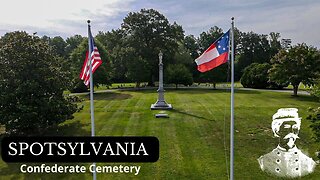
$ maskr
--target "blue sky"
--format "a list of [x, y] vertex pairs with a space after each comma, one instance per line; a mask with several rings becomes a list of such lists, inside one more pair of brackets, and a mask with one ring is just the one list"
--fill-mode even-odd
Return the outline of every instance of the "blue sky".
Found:
[[226, 30], [230, 27], [230, 19], [233, 15], [236, 21], [234, 25], [242, 31], [253, 31], [259, 33], [268, 34], [273, 31], [281, 33], [281, 38], [292, 38], [293, 44], [305, 42], [310, 45], [320, 48], [320, 0], [225, 0], [221, 1], [213, 0], [88, 0], [28, 0], [24, 1], [18, 0], [13, 0], [7, 1], [1, 0], [0, 13], [0, 36], [7, 32], [17, 30], [24, 30], [30, 33], [36, 32], [41, 36], [43, 35], [67, 37], [76, 34], [80, 34], [86, 36], [86, 20], [91, 18], [92, 24], [92, 30], [95, 35], [99, 31], [106, 31], [119, 28], [124, 17], [131, 11], [138, 11], [142, 8], [152, 8], [157, 10], [168, 18], [172, 24], [175, 20], [178, 24], [182, 25], [186, 35], [191, 34], [198, 36], [201, 32], [209, 30], [209, 28], [216, 25]]

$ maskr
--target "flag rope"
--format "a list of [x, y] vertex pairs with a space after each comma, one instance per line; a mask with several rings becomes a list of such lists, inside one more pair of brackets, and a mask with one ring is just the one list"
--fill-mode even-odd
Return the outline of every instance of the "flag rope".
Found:
[[[226, 119], [228, 99], [230, 97], [226, 97], [226, 103], [224, 105], [224, 127], [223, 131], [224, 143], [224, 149], [226, 165], [226, 168], [228, 179], [230, 179], [230, 175], [228, 163], [228, 154], [227, 156], [228, 152], [226, 151], [228, 151], [226, 135], [226, 130], [227, 126]], [[226, 93], [230, 91], [229, 90], [227, 86], [229, 81], [230, 77], [230, 73], [231, 67], [230, 69], [231, 65], [229, 61], [228, 65], [227, 74], [227, 80], [226, 78], [227, 85], [226, 83], [225, 87], [226, 85], [225, 90]]]
[[231, 20], [231, 99], [231, 110], [230, 127], [230, 179], [233, 180], [234, 178], [234, 17], [232, 17]]
[[[227, 146], [226, 130], [227, 126], [226, 120], [227, 108], [227, 103], [224, 104], [224, 120], [223, 137], [225, 160], [226, 164], [226, 168], [228, 179], [229, 180], [233, 180], [233, 160], [234, 162], [233, 155], [233, 142], [234, 140], [231, 134], [234, 128], [233, 125], [233, 110], [232, 108], [234, 108], [232, 104], [233, 102], [232, 97], [233, 99], [233, 95], [232, 95], [231, 96], [231, 110], [230, 119], [231, 117], [230, 128], [230, 170], [229, 172], [228, 163], [228, 159], [229, 161], [227, 154], [228, 149]], [[234, 54], [233, 50], [234, 48], [233, 42], [234, 34], [232, 34], [232, 37], [229, 42], [229, 49], [230, 47], [229, 54], [229, 60], [228, 65], [226, 82], [227, 82], [224, 88], [225, 88], [225, 92], [229, 92], [228, 86], [229, 78], [230, 80], [230, 90], [231, 94], [233, 94], [234, 82], [234, 77], [230, 77], [233, 76], [234, 76], [234, 70], [232, 66], [233, 66], [234, 60], [233, 58]], [[233, 28], [233, 17], [232, 19], [232, 28], [231, 33], [234, 33]], [[226, 99], [226, 103], [228, 101], [227, 97]]]

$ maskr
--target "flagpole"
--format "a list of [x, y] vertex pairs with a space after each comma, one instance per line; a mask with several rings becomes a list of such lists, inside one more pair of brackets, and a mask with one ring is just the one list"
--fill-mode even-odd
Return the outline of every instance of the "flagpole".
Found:
[[234, 178], [234, 17], [232, 17], [231, 20], [232, 20], [231, 25], [231, 117], [230, 122], [231, 120], [230, 127], [230, 179], [233, 180]]
[[[90, 26], [90, 20], [87, 21], [88, 25], [88, 57], [89, 63], [90, 81], [90, 103], [91, 121], [91, 136], [93, 137], [95, 136], [95, 132], [94, 115], [94, 109], [93, 92], [93, 81], [92, 66], [92, 62], [91, 55], [93, 51], [93, 47], [91, 47], [92, 42], [92, 36]], [[93, 176], [93, 180], [96, 180], [96, 163], [94, 161], [93, 165], [94, 167]]]

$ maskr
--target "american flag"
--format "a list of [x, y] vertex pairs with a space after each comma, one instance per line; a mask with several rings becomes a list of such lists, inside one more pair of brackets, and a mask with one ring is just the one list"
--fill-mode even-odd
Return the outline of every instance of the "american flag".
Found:
[[88, 56], [89, 52], [91, 52], [90, 57], [90, 58], [92, 65], [92, 75], [96, 70], [102, 63], [102, 62], [98, 49], [94, 44], [94, 41], [91, 32], [90, 27], [89, 29], [89, 51], [86, 52], [86, 56], [80, 75], [80, 79], [83, 80], [85, 85], [88, 86], [90, 82], [90, 62]]

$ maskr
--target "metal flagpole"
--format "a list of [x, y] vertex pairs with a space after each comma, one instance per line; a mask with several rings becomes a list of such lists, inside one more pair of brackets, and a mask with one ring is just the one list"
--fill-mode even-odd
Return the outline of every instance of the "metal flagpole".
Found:
[[232, 20], [231, 25], [231, 115], [230, 132], [230, 179], [233, 180], [234, 178], [234, 17], [232, 17], [231, 20]]
[[[92, 60], [91, 55], [93, 51], [93, 49], [92, 44], [93, 46], [92, 40], [93, 42], [90, 26], [90, 20], [87, 21], [88, 25], [88, 51], [89, 49], [88, 56], [89, 63], [90, 81], [90, 103], [91, 121], [91, 136], [94, 137], [95, 135], [94, 115], [94, 109], [93, 92], [93, 82], [92, 65]], [[96, 180], [96, 164], [95, 162], [93, 163], [94, 169], [93, 176], [93, 180]]]

